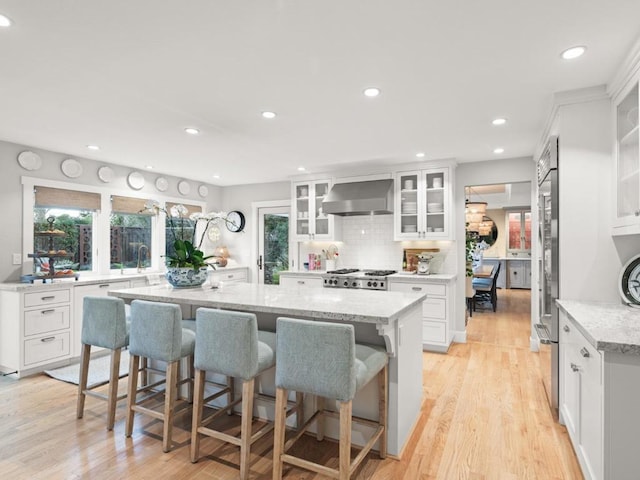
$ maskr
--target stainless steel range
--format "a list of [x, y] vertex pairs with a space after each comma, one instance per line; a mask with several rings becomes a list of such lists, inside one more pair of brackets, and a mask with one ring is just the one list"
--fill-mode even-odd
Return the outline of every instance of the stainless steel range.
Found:
[[359, 289], [382, 290], [387, 290], [387, 276], [397, 272], [394, 270], [369, 270], [349, 269], [339, 269], [341, 270], [328, 271], [326, 274], [322, 275], [324, 287], [335, 288], [350, 288]]

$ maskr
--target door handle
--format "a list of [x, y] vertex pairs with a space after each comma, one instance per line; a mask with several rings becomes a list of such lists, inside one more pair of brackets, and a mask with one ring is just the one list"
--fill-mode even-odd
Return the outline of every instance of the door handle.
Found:
[[261, 269], [262, 271], [263, 263], [262, 254], [261, 256], [260, 254], [257, 263], [257, 265], [260, 271]]
[[585, 358], [591, 357], [590, 356], [590, 354], [588, 350], [584, 347], [582, 347], [580, 351], [580, 354]]
[[580, 367], [577, 365], [573, 363], [570, 364], [570, 365], [573, 372], [578, 372], [580, 371]]
[[568, 333], [569, 331], [570, 333], [570, 329], [566, 324], [563, 328], [564, 331]]

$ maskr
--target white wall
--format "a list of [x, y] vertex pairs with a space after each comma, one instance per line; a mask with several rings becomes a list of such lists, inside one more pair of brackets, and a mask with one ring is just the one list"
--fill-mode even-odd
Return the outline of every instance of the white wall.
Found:
[[[183, 199], [186, 204], [191, 200], [206, 201], [208, 210], [221, 210], [222, 189], [214, 185], [206, 184], [209, 192], [206, 198], [198, 196], [197, 187], [205, 182], [190, 181], [191, 189], [189, 195], [181, 195], [177, 190], [178, 178], [148, 171], [143, 168], [137, 169], [73, 156], [82, 166], [83, 172], [79, 177], [72, 179], [65, 176], [60, 169], [60, 163], [71, 155], [0, 141], [0, 163], [2, 167], [2, 176], [0, 180], [0, 205], [2, 205], [2, 228], [0, 228], [0, 243], [2, 250], [0, 257], [0, 281], [18, 281], [21, 273], [21, 265], [12, 265], [11, 253], [21, 253], [23, 258], [28, 252], [22, 252], [22, 223], [23, 213], [21, 177], [26, 176], [41, 179], [60, 181], [80, 186], [85, 185], [110, 189], [116, 194], [121, 195], [134, 191], [128, 185], [126, 180], [129, 173], [135, 170], [140, 171], [145, 178], [145, 186], [139, 192], [178, 200]], [[42, 166], [39, 170], [28, 171], [19, 166], [17, 159], [19, 153], [26, 150], [33, 151], [42, 157]], [[114, 170], [115, 176], [114, 180], [107, 184], [101, 181], [97, 175], [98, 168], [107, 164]], [[169, 182], [169, 189], [161, 194], [155, 187], [155, 179], [163, 175]]]

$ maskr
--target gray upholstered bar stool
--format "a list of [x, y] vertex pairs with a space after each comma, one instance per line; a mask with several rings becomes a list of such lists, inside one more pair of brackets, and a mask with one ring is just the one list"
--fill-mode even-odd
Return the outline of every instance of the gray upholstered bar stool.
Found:
[[[179, 305], [166, 303], [135, 300], [131, 303], [130, 362], [128, 400], [125, 435], [130, 438], [133, 428], [134, 412], [140, 412], [163, 421], [163, 451], [168, 452], [171, 448], [172, 431], [174, 416], [178, 411], [176, 403], [178, 384], [189, 382], [192, 389], [191, 377], [178, 382], [178, 373], [181, 358], [187, 358], [191, 366], [195, 345], [195, 334], [190, 330], [182, 327], [182, 313]], [[165, 380], [144, 386], [143, 394], [163, 383], [165, 384], [164, 392], [156, 390], [138, 399], [138, 374], [140, 357], [166, 362]], [[164, 393], [164, 408], [162, 412], [143, 406], [146, 401]], [[182, 407], [191, 406], [183, 403]]]
[[[252, 426], [255, 380], [262, 372], [274, 367], [276, 359], [275, 345], [276, 341], [275, 333], [258, 330], [256, 316], [251, 313], [199, 308], [196, 313], [196, 325], [197, 337], [195, 353], [195, 384], [191, 448], [191, 461], [196, 462], [199, 456], [200, 434], [207, 435], [240, 447], [240, 480], [248, 478], [251, 445], [274, 428], [270, 422], [252, 434]], [[228, 411], [241, 401], [241, 431], [239, 437], [206, 426], [223, 413]], [[208, 397], [204, 398], [205, 376], [208, 371], [227, 376], [227, 385]], [[225, 394], [229, 396], [227, 404], [203, 420], [203, 405]], [[233, 400], [233, 377], [241, 378], [242, 382], [242, 397]]]
[[[274, 444], [273, 479], [282, 479], [283, 462], [341, 480], [348, 480], [378, 439], [380, 444], [379, 454], [381, 458], [386, 458], [387, 432], [387, 353], [382, 347], [355, 344], [354, 329], [353, 325], [284, 318], [278, 318], [277, 323], [276, 405]], [[324, 410], [324, 398], [331, 398], [339, 401], [339, 468], [332, 468], [286, 453], [313, 422], [317, 421], [317, 439], [322, 441], [324, 433], [323, 420], [325, 416], [337, 416], [334, 412]], [[285, 404], [288, 390], [295, 390], [316, 395], [317, 409], [296, 435], [285, 444]], [[379, 422], [352, 417], [352, 401], [358, 391], [377, 375], [378, 381], [379, 407]], [[375, 432], [352, 462], [351, 458], [351, 433], [352, 421], [375, 426]]]
[[[126, 319], [125, 304], [122, 299], [111, 297], [85, 296], [83, 302], [81, 341], [82, 345], [78, 388], [77, 407], [77, 419], [83, 418], [86, 395], [98, 398], [107, 401], [107, 430], [112, 430], [114, 425], [116, 405], [119, 400], [123, 399], [126, 395], [118, 396], [119, 373], [122, 348], [129, 344], [129, 326]], [[91, 350], [92, 346], [101, 347], [111, 350], [110, 357], [110, 373], [108, 382], [103, 382], [89, 386], [87, 386]], [[107, 395], [92, 390], [105, 384], [109, 383]]]

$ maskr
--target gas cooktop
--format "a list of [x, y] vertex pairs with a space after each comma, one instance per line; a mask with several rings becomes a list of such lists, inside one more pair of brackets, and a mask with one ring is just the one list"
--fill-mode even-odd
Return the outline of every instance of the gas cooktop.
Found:
[[323, 286], [334, 288], [350, 288], [359, 289], [382, 290], [387, 290], [386, 276], [397, 272], [394, 270], [368, 270], [350, 269], [346, 268], [327, 272], [322, 276], [323, 280]]

